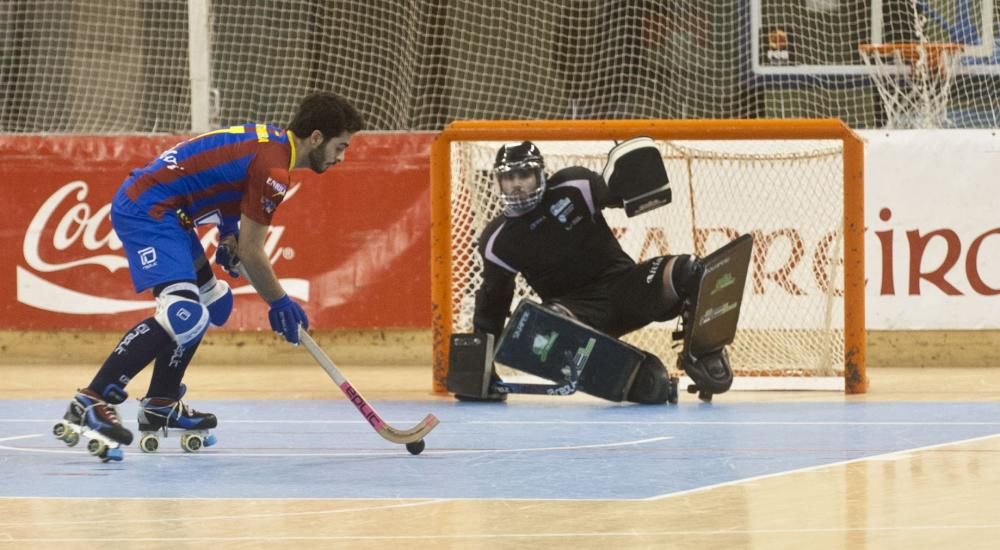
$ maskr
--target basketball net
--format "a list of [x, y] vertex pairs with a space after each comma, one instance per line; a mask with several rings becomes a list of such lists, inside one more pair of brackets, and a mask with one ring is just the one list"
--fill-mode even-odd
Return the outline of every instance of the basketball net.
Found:
[[962, 47], [955, 44], [902, 43], [898, 44], [861, 44], [859, 50], [882, 100], [887, 118], [886, 128], [944, 128], [952, 125], [948, 117], [948, 107], [949, 93], [960, 58]]
[[863, 44], [859, 45], [859, 52], [879, 93], [885, 109], [887, 128], [944, 128], [953, 126], [948, 117], [949, 92], [963, 51], [962, 45], [930, 42], [924, 28], [928, 19], [918, 11], [918, 0], [911, 0], [916, 41], [911, 43]]

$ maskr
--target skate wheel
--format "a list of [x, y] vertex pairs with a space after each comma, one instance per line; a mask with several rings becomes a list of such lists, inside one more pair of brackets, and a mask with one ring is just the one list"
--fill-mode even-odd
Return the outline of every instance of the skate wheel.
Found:
[[217, 438], [213, 435], [211, 434], [204, 438], [204, 446], [206, 447], [210, 447], [216, 444], [217, 442]]
[[103, 458], [103, 456], [107, 450], [107, 445], [101, 441], [96, 439], [93, 439], [88, 442], [87, 449], [93, 455], [98, 456]]
[[59, 440], [64, 442], [66, 445], [71, 447], [76, 445], [79, 440], [79, 435], [74, 431], [64, 422], [60, 422], [53, 426], [52, 431], [53, 435]]
[[711, 403], [713, 394], [708, 392], [702, 391], [701, 390], [698, 394], [698, 398], [702, 401], [706, 403]]
[[689, 384], [687, 387], [687, 393], [692, 394], [698, 393], [698, 391], [699, 391], [697, 386], [693, 384]]
[[203, 445], [203, 440], [201, 436], [196, 434], [184, 434], [181, 438], [181, 446], [184, 451], [189, 452], [195, 452], [201, 449]]
[[122, 448], [115, 447], [117, 448], [111, 448], [106, 450], [106, 452], [101, 455], [101, 460], [106, 463], [110, 461], [123, 461], [124, 455]]
[[156, 452], [158, 450], [159, 442], [157, 437], [153, 434], [146, 434], [141, 437], [140, 442], [140, 447], [143, 452], [150, 453]]
[[418, 441], [406, 444], [406, 448], [409, 453], [413, 455], [419, 455], [425, 448], [425, 443], [423, 439], [418, 440]]

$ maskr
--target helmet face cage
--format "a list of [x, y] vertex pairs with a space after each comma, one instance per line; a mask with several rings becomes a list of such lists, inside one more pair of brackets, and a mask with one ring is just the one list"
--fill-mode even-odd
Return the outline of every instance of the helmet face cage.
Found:
[[[534, 209], [541, 201], [545, 191], [544, 161], [539, 150], [533, 143], [526, 141], [521, 143], [505, 145], [498, 151], [494, 167], [494, 172], [500, 191], [500, 195], [504, 214], [511, 217], [520, 216]], [[522, 175], [526, 173], [534, 174], [537, 184], [536, 189], [525, 195], [515, 195], [505, 193], [499, 180], [506, 176]]]

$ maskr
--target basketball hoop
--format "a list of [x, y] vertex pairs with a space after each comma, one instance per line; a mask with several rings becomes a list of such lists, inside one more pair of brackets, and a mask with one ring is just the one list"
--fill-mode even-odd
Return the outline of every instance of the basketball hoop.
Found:
[[890, 128], [939, 128], [951, 126], [947, 111], [949, 93], [963, 49], [963, 45], [931, 43], [893, 43], [889, 44], [860, 44], [859, 51], [883, 102], [887, 117], [886, 126]]

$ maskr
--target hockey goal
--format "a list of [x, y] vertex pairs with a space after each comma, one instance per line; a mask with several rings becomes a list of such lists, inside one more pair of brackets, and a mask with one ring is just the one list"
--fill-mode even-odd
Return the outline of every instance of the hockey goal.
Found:
[[[471, 332], [475, 295], [482, 266], [475, 242], [486, 223], [500, 212], [491, 170], [497, 148], [504, 143], [529, 139], [539, 144], [549, 173], [569, 165], [581, 165], [601, 173], [613, 141], [642, 135], [654, 138], [664, 157], [673, 192], [672, 204], [630, 219], [618, 208], [603, 211], [626, 251], [638, 262], [661, 254], [695, 253], [703, 256], [742, 233], [754, 233], [755, 245], [737, 337], [729, 351], [737, 378], [733, 389], [835, 389], [853, 393], [866, 392], [864, 295], [863, 146], [858, 136], [839, 120], [728, 120], [694, 121], [643, 120], [595, 121], [467, 121], [450, 124], [436, 139], [432, 148], [432, 296], [435, 391], [445, 391], [449, 337], [453, 332]], [[677, 356], [671, 336], [677, 321], [653, 324], [624, 338], [659, 357], [670, 366]], [[532, 294], [519, 275], [515, 301]]]

